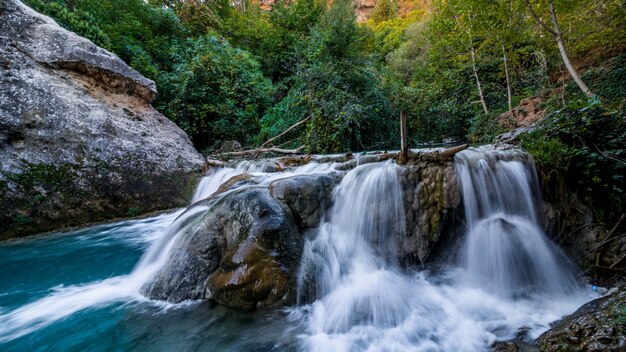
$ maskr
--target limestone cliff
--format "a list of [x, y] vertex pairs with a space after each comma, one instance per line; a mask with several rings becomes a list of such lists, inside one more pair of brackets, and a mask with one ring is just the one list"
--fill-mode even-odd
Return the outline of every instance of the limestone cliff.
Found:
[[17, 0], [0, 0], [0, 239], [55, 229], [184, 205], [193, 186], [197, 175], [204, 166], [203, 158], [193, 147], [185, 133], [149, 105], [157, 94], [155, 83], [138, 73], [113, 54], [95, 45], [90, 41], [60, 27], [51, 19], [37, 13]]

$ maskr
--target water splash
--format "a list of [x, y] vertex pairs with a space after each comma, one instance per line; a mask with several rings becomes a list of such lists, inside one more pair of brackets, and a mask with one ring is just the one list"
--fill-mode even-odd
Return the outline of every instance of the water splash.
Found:
[[538, 215], [542, 206], [539, 200], [538, 183], [534, 166], [526, 154], [518, 151], [504, 152], [485, 149], [473, 149], [457, 154], [456, 159], [456, 167], [460, 182], [464, 203], [468, 231], [464, 261], [469, 282], [483, 289], [511, 296], [539, 293], [564, 295], [574, 292], [578, 287], [572, 270], [565, 265], [567, 261], [559, 249], [547, 239], [540, 227]]

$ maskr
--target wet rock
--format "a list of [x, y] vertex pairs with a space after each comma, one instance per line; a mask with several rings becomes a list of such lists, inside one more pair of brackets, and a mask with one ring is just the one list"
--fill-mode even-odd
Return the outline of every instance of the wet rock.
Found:
[[227, 252], [221, 262], [219, 269], [212, 273], [208, 282], [207, 298], [211, 298], [227, 306], [244, 310], [251, 310], [278, 305], [286, 301], [289, 290], [289, 272], [282, 269], [280, 264], [268, 249], [263, 238], [249, 237], [240, 244]]
[[0, 0], [0, 56], [4, 63], [0, 78], [0, 239], [137, 214], [184, 205], [188, 200], [196, 181], [204, 166], [204, 161], [184, 132], [149, 105], [156, 94], [155, 83], [142, 76], [113, 54], [60, 27], [50, 18], [40, 15], [16, 0]]
[[324, 174], [300, 175], [277, 180], [272, 182], [269, 187], [271, 195], [283, 203], [287, 205], [292, 212], [300, 228], [310, 228], [318, 225], [322, 217], [332, 202], [332, 191], [341, 180], [343, 173], [337, 173]]
[[223, 142], [220, 148], [215, 152], [216, 154], [223, 153], [237, 152], [242, 150], [243, 149], [241, 144], [237, 141], [232, 140], [228, 140]]
[[210, 197], [213, 197], [225, 192], [234, 187], [234, 186], [250, 179], [254, 176], [253, 175], [248, 173], [243, 173], [232, 177], [218, 187], [217, 191], [213, 193]]
[[456, 221], [456, 217], [444, 216], [461, 205], [461, 195], [458, 186], [453, 162], [449, 160], [443, 161], [433, 156], [438, 153], [441, 149], [434, 149], [419, 153], [414, 153], [412, 158], [407, 165], [402, 165], [401, 182], [404, 194], [406, 227], [406, 237], [398, 239], [399, 261], [409, 265], [415, 262], [424, 263], [429, 260], [432, 248], [442, 235], [444, 229], [449, 229], [451, 225], [446, 222]]
[[519, 352], [519, 351], [518, 347], [512, 342], [507, 342], [497, 342], [492, 345], [491, 351], [494, 352]]
[[296, 273], [302, 251], [303, 239], [290, 212], [270, 195], [269, 189], [251, 186], [220, 195], [195, 204], [207, 205], [210, 209], [191, 226], [186, 229], [174, 246], [171, 257], [153, 281], [143, 289], [148, 297], [176, 302], [188, 299], [212, 299], [225, 306], [247, 310], [290, 303], [295, 297]]
[[593, 301], [584, 305], [571, 315], [564, 318], [558, 322], [549, 330], [539, 337], [538, 343], [542, 351], [550, 352], [573, 351], [626, 351], [626, 289], [622, 287], [612, 294]]

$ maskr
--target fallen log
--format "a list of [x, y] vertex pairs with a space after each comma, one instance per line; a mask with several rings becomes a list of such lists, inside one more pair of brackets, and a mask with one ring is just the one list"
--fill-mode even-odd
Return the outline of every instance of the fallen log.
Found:
[[207, 164], [210, 166], [221, 167], [225, 166], [225, 163], [222, 161], [209, 158], [207, 158]]
[[294, 149], [286, 149], [274, 147], [266, 148], [258, 148], [254, 149], [235, 152], [233, 152], [218, 154], [222, 157], [230, 157], [247, 156], [249, 155], [257, 157], [260, 154], [266, 153], [287, 154], [299, 154], [304, 150], [305, 146], [301, 146]]
[[469, 146], [468, 144], [464, 144], [462, 145], [456, 146], [439, 152], [439, 157], [444, 158], [450, 158], [454, 156], [457, 153], [468, 148]]

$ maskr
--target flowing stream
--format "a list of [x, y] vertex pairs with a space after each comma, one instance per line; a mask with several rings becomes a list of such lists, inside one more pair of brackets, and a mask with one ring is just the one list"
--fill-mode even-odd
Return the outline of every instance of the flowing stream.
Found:
[[[404, 234], [404, 212], [397, 165], [389, 161], [362, 165], [348, 172], [333, 193], [334, 204], [316, 232], [305, 244], [299, 279], [300, 303], [294, 307], [250, 313], [237, 312], [206, 302], [185, 302], [177, 304], [148, 300], [140, 294], [140, 287], [161, 268], [180, 230], [208, 208], [197, 205], [152, 217], [89, 227], [64, 233], [0, 243], [0, 348], [4, 351], [111, 351], [206, 351], [483, 351], [494, 341], [514, 338], [522, 329], [532, 339], [548, 328], [549, 323], [571, 312], [593, 296], [576, 285], [574, 268], [566, 268], [564, 256], [543, 234], [539, 224], [540, 198], [533, 163], [523, 154], [476, 149], [460, 153], [455, 159], [464, 201], [467, 228], [463, 256], [439, 272], [408, 272], [397, 264], [395, 238]], [[283, 172], [268, 173], [272, 161], [240, 164], [230, 168], [213, 169], [201, 182], [191, 202], [207, 197], [229, 178], [242, 173], [253, 173], [264, 183], [294, 174], [328, 172], [335, 164], [310, 164]]]

